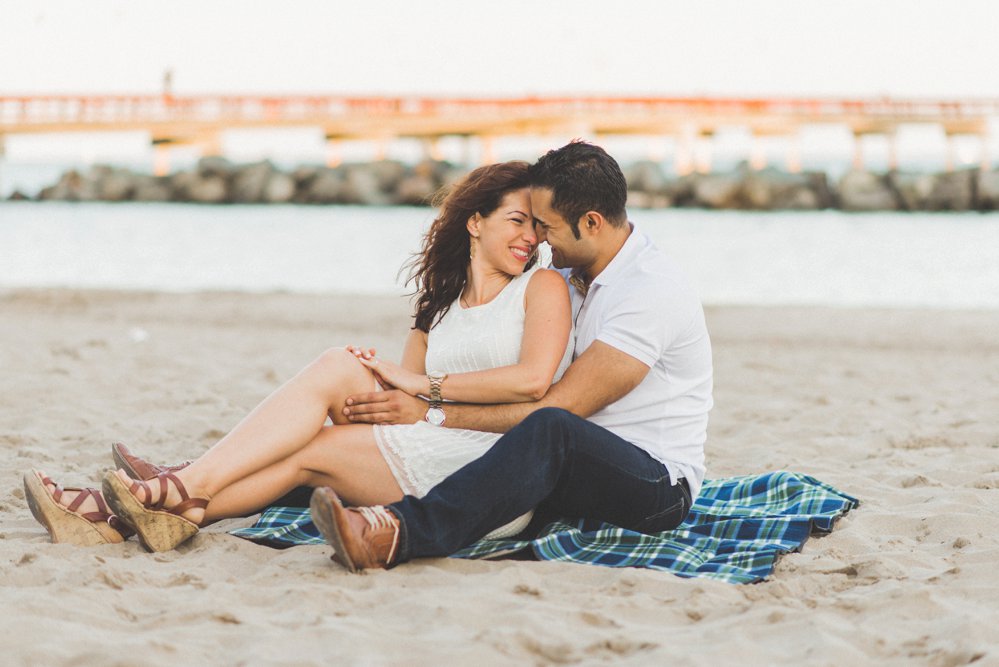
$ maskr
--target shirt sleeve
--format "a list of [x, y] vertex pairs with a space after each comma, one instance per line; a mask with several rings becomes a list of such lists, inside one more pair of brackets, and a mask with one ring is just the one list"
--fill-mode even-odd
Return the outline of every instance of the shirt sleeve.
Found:
[[596, 339], [601, 341], [637, 359], [651, 368], [659, 361], [668, 345], [672, 334], [669, 318], [670, 304], [660, 296], [656, 298], [644, 292], [632, 292], [622, 299], [618, 300], [605, 316]]

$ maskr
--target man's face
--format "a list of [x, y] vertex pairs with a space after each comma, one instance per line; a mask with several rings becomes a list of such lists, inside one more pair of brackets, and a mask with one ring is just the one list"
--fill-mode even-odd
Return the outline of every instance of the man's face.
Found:
[[531, 204], [533, 216], [537, 226], [538, 241], [548, 241], [552, 251], [552, 263], [555, 268], [572, 268], [584, 266], [588, 263], [588, 256], [586, 239], [576, 239], [571, 227], [565, 219], [551, 207], [553, 192], [546, 188], [531, 188]]

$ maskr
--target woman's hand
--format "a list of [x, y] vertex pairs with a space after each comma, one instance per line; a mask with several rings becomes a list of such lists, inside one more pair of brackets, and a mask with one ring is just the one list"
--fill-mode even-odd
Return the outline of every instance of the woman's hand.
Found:
[[354, 353], [360, 363], [372, 371], [379, 379], [382, 384], [399, 389], [414, 397], [427, 392], [428, 381], [426, 376], [412, 372], [393, 362], [377, 358], [372, 350], [362, 350], [349, 345], [348, 350]]

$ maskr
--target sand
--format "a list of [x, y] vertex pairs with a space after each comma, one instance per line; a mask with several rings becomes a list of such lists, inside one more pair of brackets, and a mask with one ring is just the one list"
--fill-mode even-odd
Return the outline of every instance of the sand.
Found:
[[225, 534], [246, 519], [216, 524], [173, 553], [147, 555], [137, 543], [89, 548], [52, 544], [27, 509], [21, 488], [21, 473], [37, 466], [67, 484], [93, 483], [110, 464], [109, 443], [120, 438], [156, 460], [173, 461], [200, 454], [268, 392], [324, 348], [345, 343], [372, 345], [395, 357], [407, 326], [407, 304], [398, 298], [214, 294], [178, 295], [38, 290], [0, 293], [0, 570], [3, 580], [0, 643], [4, 665], [351, 664], [519, 664], [592, 663], [716, 665], [723, 664], [999, 664], [993, 626], [999, 618], [999, 313], [771, 308], [711, 308], [708, 313], [716, 360], [716, 389], [708, 452], [710, 477], [786, 469], [812, 474], [864, 500], [862, 507], [840, 521], [835, 532], [782, 559], [771, 577], [761, 584], [738, 586], [643, 570], [532, 562], [476, 562], [437, 558], [355, 577], [331, 562], [324, 546], [273, 550]]

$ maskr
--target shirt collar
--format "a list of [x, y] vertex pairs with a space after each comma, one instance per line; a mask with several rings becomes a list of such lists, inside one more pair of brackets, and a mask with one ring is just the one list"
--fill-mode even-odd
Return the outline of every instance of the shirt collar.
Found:
[[573, 286], [585, 297], [589, 288], [595, 285], [604, 285], [611, 284], [628, 266], [646, 244], [644, 236], [633, 223], [628, 221], [631, 232], [623, 245], [603, 270], [597, 275], [589, 286], [586, 285], [581, 272], [573, 271], [569, 277], [569, 283]]

